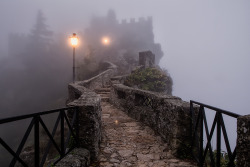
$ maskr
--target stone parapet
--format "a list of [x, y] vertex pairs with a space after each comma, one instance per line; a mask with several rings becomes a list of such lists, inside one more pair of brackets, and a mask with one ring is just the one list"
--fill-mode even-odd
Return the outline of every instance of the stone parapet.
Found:
[[122, 84], [113, 84], [111, 89], [111, 93], [110, 102], [125, 112], [130, 116], [143, 123], [149, 126], [157, 133], [161, 136], [164, 141], [168, 143], [170, 149], [174, 155], [178, 156], [180, 152], [187, 154], [192, 153], [187, 149], [191, 146], [190, 133], [190, 104], [181, 100], [181, 98], [169, 95], [148, 91], [128, 87]]
[[[79, 118], [78, 116], [79, 124], [79, 147], [88, 149], [90, 151], [91, 159], [92, 160], [93, 160], [98, 156], [99, 152], [99, 146], [101, 139], [101, 103], [100, 105], [101, 100], [100, 96], [95, 93], [92, 91], [82, 86], [80, 86], [81, 82], [78, 82], [74, 84], [69, 84], [69, 95], [68, 106], [77, 106], [79, 109]], [[68, 114], [71, 119], [72, 117], [72, 113], [69, 112]]]
[[242, 116], [237, 118], [237, 166], [240, 167], [249, 167], [250, 165], [250, 115], [245, 115], [247, 116]]
[[71, 152], [54, 166], [57, 167], [71, 167], [69, 166], [76, 167], [88, 167], [90, 164], [90, 152], [87, 150], [82, 148], [79, 148], [75, 149]]
[[[101, 124], [102, 126], [101, 117], [101, 99], [100, 95], [97, 95], [93, 90], [100, 88], [106, 87], [106, 86], [110, 85], [110, 78], [116, 74], [117, 67], [113, 63], [106, 62], [107, 66], [106, 70], [98, 75], [88, 80], [75, 82], [68, 85], [69, 95], [67, 103], [68, 106], [77, 106], [79, 109], [79, 147], [85, 148], [90, 151], [91, 159], [92, 160], [96, 159], [99, 153], [99, 147], [101, 139]], [[68, 114], [72, 119], [72, 113], [69, 112]]]
[[105, 62], [107, 65], [108, 66], [106, 70], [94, 77], [93, 77], [90, 79], [80, 82], [80, 85], [90, 89], [93, 90], [97, 88], [108, 87], [110, 84], [110, 78], [114, 76], [117, 72], [117, 66], [109, 62]]

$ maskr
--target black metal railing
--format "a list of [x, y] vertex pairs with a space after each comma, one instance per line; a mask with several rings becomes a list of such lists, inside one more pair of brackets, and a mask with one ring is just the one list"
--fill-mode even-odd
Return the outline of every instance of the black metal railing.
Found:
[[[211, 106], [190, 100], [190, 105], [191, 125], [190, 123], [191, 128], [191, 132], [192, 142], [191, 146], [193, 155], [196, 160], [201, 167], [205, 165], [205, 158], [208, 157], [210, 158], [209, 166], [214, 167], [220, 167], [221, 165], [221, 131], [223, 134], [225, 143], [227, 151], [228, 159], [228, 161], [227, 166], [232, 167], [230, 166], [235, 166], [236, 151], [235, 147], [233, 151], [231, 150], [227, 134], [226, 129], [223, 118], [223, 115], [226, 115], [235, 118], [239, 117], [240, 115]], [[209, 131], [205, 112], [205, 108], [212, 110], [216, 112], [212, 125], [210, 132]], [[217, 129], [216, 138], [216, 151], [215, 153], [212, 149], [211, 141], [215, 130], [215, 125]], [[200, 108], [199, 109], [198, 113], [194, 111], [194, 105], [198, 106]], [[207, 143], [206, 144], [203, 148], [203, 144], [204, 136], [206, 136]], [[209, 152], [209, 157], [208, 154], [208, 150]]]
[[[18, 121], [29, 119], [31, 119], [31, 121], [21, 141], [21, 142], [16, 151], [13, 150], [10, 145], [8, 145], [6, 141], [3, 140], [3, 136], [0, 136], [0, 144], [12, 155], [12, 160], [9, 165], [10, 167], [14, 166], [18, 161], [23, 166], [27, 167], [29, 166], [20, 156], [30, 134], [33, 127], [34, 133], [34, 139], [33, 137], [34, 143], [34, 166], [39, 167], [45, 166], [44, 165], [47, 157], [51, 147], [54, 146], [59, 154], [59, 155], [52, 164], [54, 165], [58, 162], [74, 148], [78, 145], [79, 141], [79, 132], [78, 107], [68, 107], [70, 108], [65, 108], [54, 110], [19, 116], [10, 118], [0, 119], [0, 125], [7, 124]], [[41, 116], [51, 114], [58, 113], [58, 116], [52, 131], [52, 133], [50, 133]], [[41, 129], [43, 129], [48, 137], [49, 139], [47, 144], [43, 155], [40, 155], [40, 137]], [[54, 138], [59, 124], [60, 122], [60, 132], [59, 134], [60, 138], [60, 142], [59, 147]], [[67, 116], [67, 111], [72, 113], [71, 124]], [[65, 134], [65, 132], [68, 133], [69, 134]], [[74, 142], [71, 141], [74, 140]], [[41, 128], [40, 127], [41, 124]]]

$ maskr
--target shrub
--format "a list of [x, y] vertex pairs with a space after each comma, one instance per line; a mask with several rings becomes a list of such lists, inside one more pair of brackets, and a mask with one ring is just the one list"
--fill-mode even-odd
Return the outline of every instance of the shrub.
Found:
[[172, 92], [172, 80], [171, 78], [166, 71], [167, 70], [164, 71], [160, 69], [154, 68], [139, 68], [132, 72], [126, 79], [124, 83], [126, 85], [132, 87], [136, 87], [145, 90], [153, 91], [158, 92], [164, 92], [168, 94], [171, 94]]

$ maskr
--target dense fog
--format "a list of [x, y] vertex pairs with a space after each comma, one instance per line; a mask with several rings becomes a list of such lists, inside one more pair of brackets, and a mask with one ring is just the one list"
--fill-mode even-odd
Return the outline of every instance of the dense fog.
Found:
[[[74, 32], [80, 35], [80, 45], [76, 48], [77, 60], [84, 60], [87, 48], [84, 37], [89, 38], [86, 28], [91, 27], [91, 19], [97, 16], [104, 17], [111, 8], [116, 14], [116, 19], [120, 24], [123, 18], [130, 22], [131, 17], [138, 21], [140, 17], [152, 17], [153, 31], [152, 40], [161, 45], [162, 57], [159, 61], [160, 66], [168, 70], [173, 80], [173, 95], [181, 97], [184, 101], [195, 100], [243, 115], [250, 114], [248, 105], [250, 97], [250, 46], [250, 1], [246, 0], [237, 1], [231, 0], [216, 0], [202, 1], [196, 0], [182, 1], [170, 0], [148, 1], [143, 0], [129, 1], [108, 0], [101, 2], [97, 0], [87, 1], [46, 0], [40, 1], [26, 0], [20, 1], [0, 1], [0, 89], [1, 94], [0, 101], [0, 118], [27, 113], [36, 112], [60, 107], [65, 105], [65, 101], [67, 97], [67, 84], [72, 81], [72, 49], [68, 42], [68, 38]], [[228, 138], [234, 138], [231, 144], [235, 144], [236, 120], [226, 119], [226, 124], [231, 130]], [[102, 46], [91, 46], [98, 50]], [[212, 114], [209, 118], [211, 125]]]
[[67, 94], [67, 85], [71, 80], [71, 60], [64, 48], [60, 40], [55, 41], [53, 38], [53, 31], [49, 30], [46, 24], [46, 20], [41, 11], [39, 11], [30, 32], [26, 34], [12, 33], [8, 34], [8, 55], [1, 57], [0, 65], [0, 69], [1, 83], [0, 81], [1, 99], [0, 103], [1, 109], [1, 117], [20, 115], [20, 114], [37, 112], [52, 108], [56, 108], [65, 106], [65, 101]]
[[[195, 0], [187, 1], [163, 1], [153, 2], [140, 0], [133, 2], [108, 0], [101, 3], [97, 1], [75, 1], [71, 2], [65, 1], [49, 1], [35, 2], [31, 0], [27, 0], [20, 2], [16, 0], [14, 1], [1, 1], [0, 8], [1, 31], [0, 52], [1, 57], [8, 57], [8, 37], [10, 33], [18, 33], [29, 34], [35, 23], [37, 12], [40, 9], [44, 14], [49, 30], [54, 32], [53, 38], [60, 32], [64, 38], [59, 41], [54, 41], [66, 50], [67, 56], [71, 56], [71, 51], [67, 39], [73, 32], [80, 33], [87, 27], [92, 16], [104, 16], [109, 9], [114, 9], [116, 13], [118, 22], [125, 19], [135, 18], [153, 16], [154, 41], [161, 44], [164, 55], [160, 63], [162, 67], [168, 69], [174, 81], [174, 90], [173, 94], [187, 100], [193, 99], [239, 113], [245, 114], [249, 113], [247, 105], [247, 99], [249, 99], [249, 87], [250, 79], [248, 73], [249, 69], [250, 37], [249, 8], [250, 2], [246, 0], [238, 1], [229, 0], [217, 1], [215, 0], [202, 2]], [[84, 39], [81, 39], [81, 45], [78, 49], [78, 54], [84, 45]]]

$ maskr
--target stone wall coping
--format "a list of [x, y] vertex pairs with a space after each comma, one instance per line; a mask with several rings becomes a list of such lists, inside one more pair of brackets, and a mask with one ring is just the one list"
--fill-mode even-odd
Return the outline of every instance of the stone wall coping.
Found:
[[243, 119], [250, 120], [250, 114], [248, 115], [239, 116], [237, 119]]
[[123, 84], [113, 84], [114, 89], [122, 91], [127, 91], [143, 95], [149, 97], [163, 99], [174, 100], [178, 100], [182, 101], [183, 100], [179, 97], [165, 94], [166, 93], [161, 93], [150, 91], [140, 89], [127, 86]]
[[[69, 92], [69, 97], [67, 105], [70, 106], [74, 106], [78, 107], [79, 115], [78, 114], [79, 126], [79, 147], [84, 148], [86, 148], [90, 153], [90, 157], [91, 161], [93, 161], [98, 157], [99, 151], [99, 144], [101, 140], [101, 99], [100, 95], [96, 94], [94, 91], [95, 87], [91, 86], [91, 84], [95, 85], [94, 84], [99, 81], [99, 79], [95, 79], [96, 77], [93, 78], [89, 80], [88, 84], [86, 84], [86, 81], [78, 81], [74, 83], [70, 83], [68, 86]], [[68, 114], [69, 118], [73, 119], [73, 115], [70, 111]], [[79, 161], [77, 158], [74, 162]], [[113, 69], [106, 70], [106, 72]], [[68, 164], [64, 166], [66, 167]]]
[[76, 99], [73, 101], [67, 104], [69, 106], [99, 106], [101, 99], [100, 95], [97, 94], [93, 91], [81, 85], [85, 81], [80, 81], [73, 83], [69, 84], [69, 87], [72, 87], [77, 93], [81, 95], [78, 99]]
[[109, 65], [106, 70], [96, 76], [91, 78], [87, 80], [81, 81], [77, 81], [74, 83], [70, 83], [69, 86], [68, 84], [69, 88], [73, 89], [74, 93], [75, 94], [79, 95], [79, 98], [75, 99], [67, 104], [69, 106], [99, 106], [100, 104], [101, 99], [100, 95], [96, 94], [93, 90], [89, 89], [88, 86], [90, 83], [94, 82], [99, 78], [106, 74], [115, 69], [117, 69], [117, 66], [110, 62], [103, 62]]
[[98, 94], [96, 97], [92, 96], [94, 97], [89, 97], [89, 95], [83, 97], [82, 96], [78, 99], [73, 101], [73, 102], [68, 103], [67, 105], [70, 106], [79, 106], [77, 107], [82, 106], [99, 106], [100, 100], [101, 102], [101, 98]]
[[109, 68], [108, 66], [107, 69], [99, 74], [87, 80], [81, 81], [80, 80], [79, 85], [84, 86], [86, 86], [90, 83], [99, 78], [110, 71], [115, 70], [113, 69], [117, 69], [117, 66], [110, 62], [104, 62], [109, 64]]
[[110, 78], [112, 82], [112, 80], [118, 80], [116, 79], [121, 80], [119, 79], [124, 79], [128, 76], [130, 75], [127, 74], [126, 75], [118, 76], [117, 76]]

